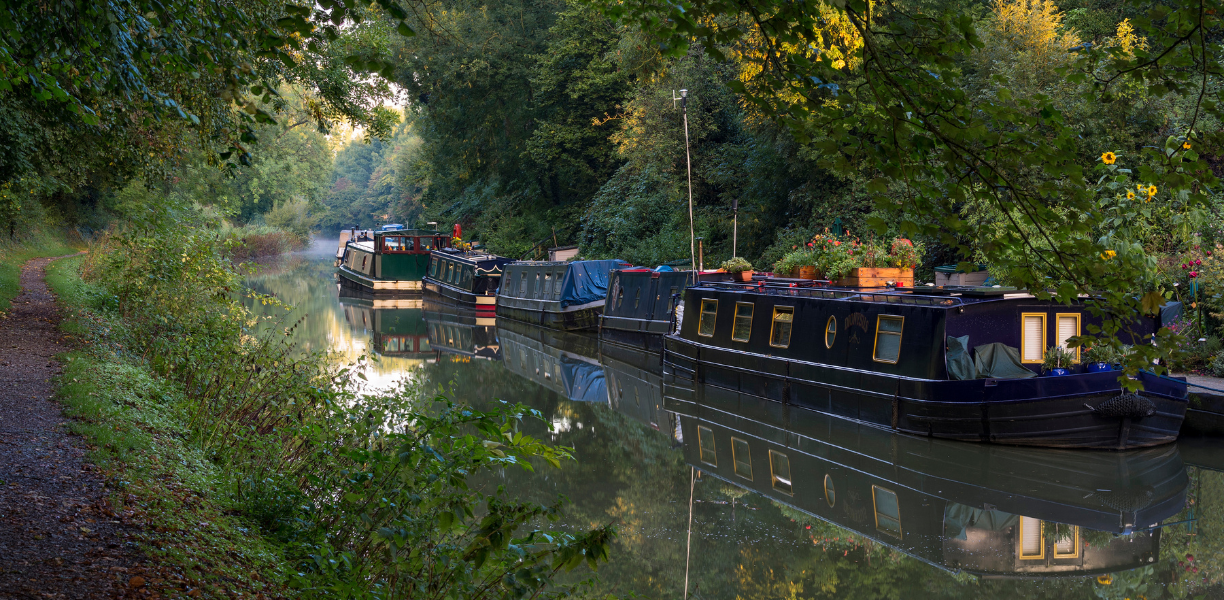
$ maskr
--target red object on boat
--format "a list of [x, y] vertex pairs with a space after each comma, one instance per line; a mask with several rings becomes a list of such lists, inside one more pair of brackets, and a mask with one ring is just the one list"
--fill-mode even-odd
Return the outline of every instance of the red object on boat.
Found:
[[452, 238], [462, 238], [462, 230], [460, 224], [456, 223], [453, 228], [452, 234]]

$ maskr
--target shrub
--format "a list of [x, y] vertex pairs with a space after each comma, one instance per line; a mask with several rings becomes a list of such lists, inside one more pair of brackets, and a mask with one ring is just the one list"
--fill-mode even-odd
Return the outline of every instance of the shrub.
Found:
[[721, 264], [720, 268], [729, 273], [739, 273], [752, 270], [753, 266], [747, 260], [740, 257], [732, 257]]

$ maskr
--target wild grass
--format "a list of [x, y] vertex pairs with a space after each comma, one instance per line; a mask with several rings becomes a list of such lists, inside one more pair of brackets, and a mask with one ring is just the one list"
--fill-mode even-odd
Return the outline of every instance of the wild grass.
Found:
[[[146, 534], [145, 549], [173, 566], [180, 580], [218, 590], [275, 594], [293, 589], [301, 597], [382, 598], [447, 597], [480, 598], [562, 597], [587, 588], [553, 582], [558, 571], [606, 560], [611, 527], [578, 534], [536, 529], [559, 517], [565, 502], [543, 505], [517, 501], [506, 489], [490, 493], [467, 487], [470, 476], [513, 467], [532, 469], [532, 458], [557, 465], [571, 455], [519, 432], [521, 420], [541, 416], [519, 405], [482, 413], [446, 397], [432, 397], [411, 386], [378, 395], [362, 394], [359, 369], [332, 363], [326, 355], [296, 351], [294, 322], [260, 322], [235, 298], [245, 290], [227, 255], [229, 246], [215, 231], [163, 226], [101, 240], [88, 257], [56, 264], [48, 280], [74, 315], [65, 328], [83, 337], [80, 350], [69, 355], [61, 393], [98, 463], [108, 468], [121, 491], [115, 504], [155, 527]], [[207, 533], [192, 538], [192, 527], [206, 527]]]
[[44, 232], [37, 232], [29, 237], [16, 241], [0, 241], [0, 311], [6, 311], [10, 308], [12, 299], [19, 295], [21, 289], [20, 274], [22, 265], [30, 259], [44, 257], [61, 256], [80, 251], [85, 244], [71, 245], [65, 241], [64, 237]]

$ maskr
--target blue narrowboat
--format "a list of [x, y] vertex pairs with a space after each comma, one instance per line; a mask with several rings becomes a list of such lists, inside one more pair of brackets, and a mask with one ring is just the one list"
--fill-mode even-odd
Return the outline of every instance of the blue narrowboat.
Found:
[[[1048, 447], [1126, 449], [1174, 442], [1186, 412], [1187, 394], [1185, 382], [1140, 372], [1141, 392], [1130, 393], [1121, 388], [1117, 372], [1078, 373], [1061, 376], [1039, 376], [1047, 347], [1063, 346], [1094, 320], [1082, 304], [1060, 305], [1023, 292], [1007, 293], [991, 288], [934, 293], [779, 286], [761, 282], [752, 285], [705, 284], [687, 289], [680, 331], [666, 338], [664, 360], [667, 367], [700, 383], [730, 389], [905, 433], [961, 440]], [[1159, 328], [1155, 318], [1145, 319], [1133, 328], [1139, 340]]]

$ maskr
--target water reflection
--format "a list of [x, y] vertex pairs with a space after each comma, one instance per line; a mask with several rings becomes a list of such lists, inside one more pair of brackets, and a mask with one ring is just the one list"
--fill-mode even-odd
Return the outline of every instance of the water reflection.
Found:
[[549, 503], [560, 493], [572, 501], [563, 527], [583, 528], [613, 520], [621, 525], [612, 563], [600, 569], [602, 590], [665, 598], [799, 598], [1165, 598], [1224, 597], [1220, 524], [1224, 516], [1224, 455], [1217, 444], [1181, 444], [1128, 453], [1080, 452], [986, 446], [899, 436], [750, 397], [687, 385], [664, 376], [658, 356], [599, 342], [593, 335], [569, 334], [480, 317], [443, 304], [392, 305], [338, 295], [327, 257], [302, 259], [252, 279], [252, 285], [299, 307], [300, 334], [311, 347], [339, 350], [343, 360], [368, 351], [379, 358], [366, 375], [388, 384], [408, 374], [480, 407], [503, 401], [524, 403], [543, 413], [546, 422], [528, 422], [526, 432], [573, 448], [578, 460], [531, 474], [508, 470], [495, 482], [528, 499]]

